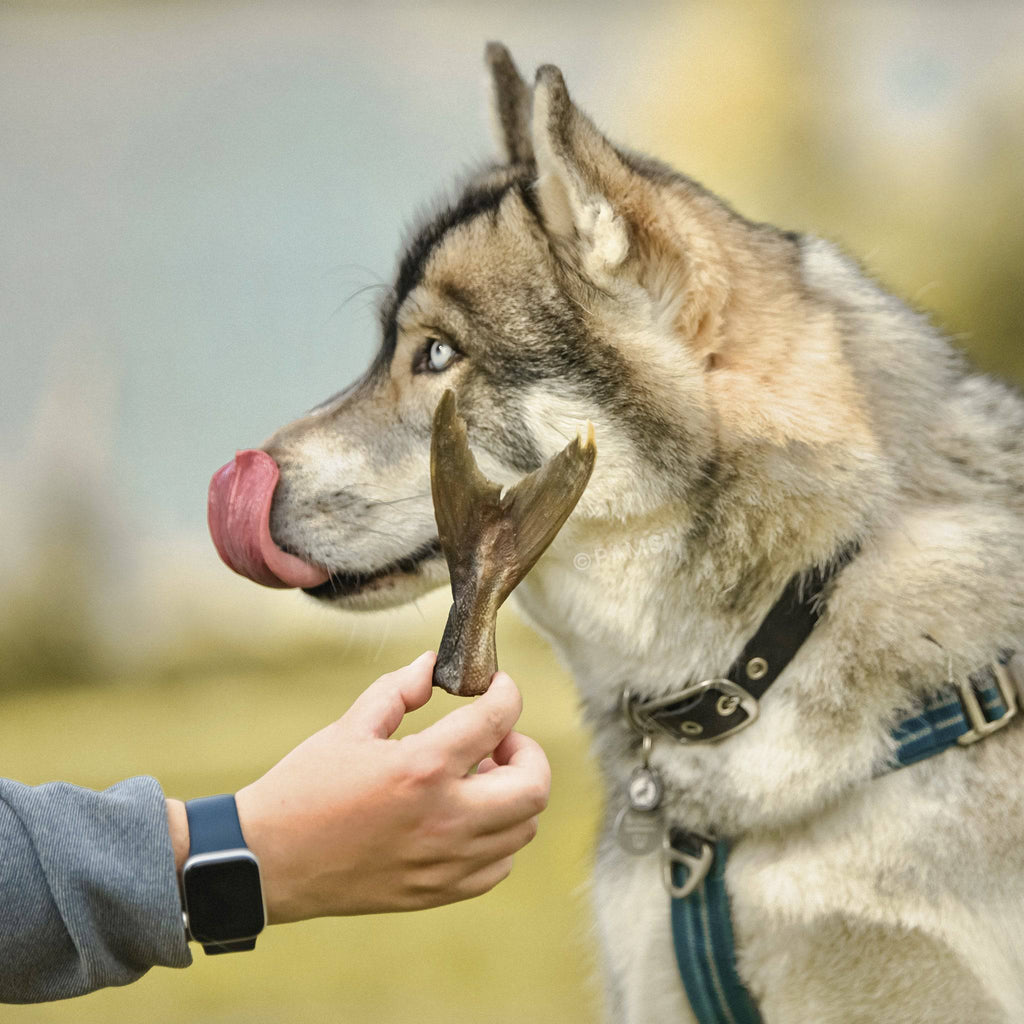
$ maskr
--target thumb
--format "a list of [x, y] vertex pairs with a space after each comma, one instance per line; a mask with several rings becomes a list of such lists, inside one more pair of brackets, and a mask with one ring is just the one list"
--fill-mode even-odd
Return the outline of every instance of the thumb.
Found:
[[339, 722], [344, 729], [362, 735], [384, 739], [390, 737], [400, 724], [405, 714], [424, 706], [431, 696], [433, 668], [437, 656], [428, 650], [408, 665], [380, 677], [359, 696]]
[[498, 671], [495, 675], [488, 690], [470, 704], [462, 705], [419, 734], [421, 741], [441, 750], [460, 776], [464, 774], [494, 749], [512, 729], [522, 710], [522, 698], [514, 682], [506, 673]]

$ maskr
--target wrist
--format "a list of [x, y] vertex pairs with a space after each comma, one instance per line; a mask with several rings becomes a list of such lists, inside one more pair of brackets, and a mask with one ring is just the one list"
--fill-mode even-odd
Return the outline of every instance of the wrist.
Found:
[[166, 799], [166, 805], [169, 830], [174, 857], [176, 873], [179, 875], [188, 856], [190, 842], [187, 816], [184, 803], [175, 799]]
[[288, 913], [283, 891], [285, 887], [281, 861], [276, 855], [276, 849], [281, 836], [281, 825], [272, 820], [273, 816], [266, 813], [258, 790], [251, 784], [236, 792], [235, 797], [240, 825], [248, 847], [257, 857], [260, 863], [264, 899], [267, 911], [267, 924], [276, 924], [299, 919], [297, 915]]

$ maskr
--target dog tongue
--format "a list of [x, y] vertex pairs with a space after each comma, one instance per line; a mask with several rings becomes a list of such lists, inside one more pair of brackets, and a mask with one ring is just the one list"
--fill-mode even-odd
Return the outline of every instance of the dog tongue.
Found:
[[274, 491], [279, 478], [279, 469], [271, 456], [259, 449], [237, 452], [235, 459], [216, 472], [211, 480], [208, 499], [208, 523], [213, 541], [223, 561], [236, 572], [265, 586], [281, 588], [318, 586], [329, 579], [328, 573], [284, 551], [276, 545], [270, 535], [269, 518]]

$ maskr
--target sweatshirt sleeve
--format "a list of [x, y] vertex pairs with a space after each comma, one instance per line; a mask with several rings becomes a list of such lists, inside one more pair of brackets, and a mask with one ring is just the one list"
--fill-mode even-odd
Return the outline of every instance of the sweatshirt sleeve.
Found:
[[153, 966], [187, 967], [192, 961], [183, 927], [179, 893], [163, 792], [155, 779], [137, 776], [99, 793], [58, 782], [32, 787], [0, 778], [0, 1002], [19, 1003], [60, 999], [134, 981]]

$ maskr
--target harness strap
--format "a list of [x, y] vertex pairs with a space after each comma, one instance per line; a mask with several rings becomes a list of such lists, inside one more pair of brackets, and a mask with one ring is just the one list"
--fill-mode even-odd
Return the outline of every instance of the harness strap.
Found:
[[[728, 851], [728, 842], [722, 841], [715, 844], [713, 865], [704, 881], [689, 897], [671, 900], [671, 918], [676, 958], [690, 1005], [700, 1024], [761, 1024], [762, 1019], [752, 998], [740, 979], [736, 966], [734, 938], [724, 875]], [[681, 864], [673, 864], [673, 884], [682, 885], [685, 881], [685, 867]]]
[[[729, 846], [725, 840], [714, 844], [714, 861], [705, 879], [687, 897], [671, 899], [671, 919], [676, 959], [688, 999], [699, 1024], [763, 1024], [755, 1002], [739, 977], [725, 875]], [[927, 702], [918, 713], [903, 720], [891, 733], [896, 748], [886, 774], [947, 750], [950, 746], [980, 740], [1011, 720], [1017, 709], [1016, 695], [1005, 667], [1013, 655], [1009, 651], [991, 666], [972, 675], [967, 686], [944, 690]], [[673, 885], [682, 887], [686, 881], [686, 866], [675, 862], [671, 867]], [[680, 849], [691, 841], [685, 832], [672, 832], [671, 843]]]
[[[1008, 721], [1016, 712], [1016, 701], [1012, 691], [1012, 684], [1001, 678], [1012, 655], [1008, 655], [975, 674], [970, 678], [970, 687], [962, 691], [945, 689], [925, 704], [919, 713], [904, 720], [891, 732], [897, 748], [894, 753], [895, 762], [889, 770], [896, 770], [937, 754], [967, 739], [980, 739]], [[972, 715], [972, 703], [981, 713], [985, 723], [979, 731], [976, 713]]]

